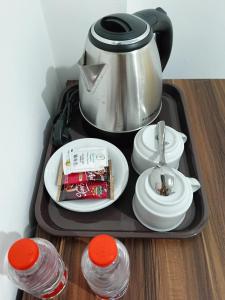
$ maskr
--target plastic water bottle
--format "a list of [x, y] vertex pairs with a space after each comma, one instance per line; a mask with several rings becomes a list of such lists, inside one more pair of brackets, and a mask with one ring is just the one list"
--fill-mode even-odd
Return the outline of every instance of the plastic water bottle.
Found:
[[68, 277], [68, 272], [62, 259], [53, 245], [49, 241], [38, 238], [33, 238], [31, 239], [25, 238], [16, 241], [10, 248], [8, 252], [8, 276], [19, 288], [36, 297], [42, 299], [50, 299], [60, 294], [66, 285]]
[[127, 251], [124, 245], [118, 240], [108, 235], [98, 235], [92, 239], [82, 255], [81, 266], [83, 274], [93, 292], [97, 295], [98, 299], [110, 299], [112, 300], [121, 298], [127, 290], [129, 281], [130, 271], [129, 260], [129, 256]]

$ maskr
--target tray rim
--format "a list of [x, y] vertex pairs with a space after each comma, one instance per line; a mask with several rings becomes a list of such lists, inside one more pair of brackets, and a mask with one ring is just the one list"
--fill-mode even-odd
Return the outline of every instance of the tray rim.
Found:
[[[167, 239], [185, 239], [192, 238], [196, 236], [201, 233], [206, 224], [208, 217], [208, 206], [207, 195], [203, 184], [201, 187], [202, 200], [204, 204], [203, 207], [203, 217], [199, 223], [193, 228], [187, 231], [172, 231], [160, 233], [161, 232], [148, 231], [144, 232], [117, 230], [106, 230], [102, 232], [110, 234], [115, 236], [119, 238], [128, 238]], [[51, 143], [52, 134], [51, 132], [49, 139], [40, 180], [37, 193], [35, 204], [35, 217], [39, 226], [47, 232], [54, 236], [69, 237], [92, 237], [100, 232], [99, 230], [94, 231], [86, 230], [80, 230], [76, 231], [69, 229], [54, 229], [49, 225], [38, 211], [42, 201], [42, 196], [44, 192], [45, 188], [44, 183], [44, 172], [49, 156], [52, 152], [53, 146]], [[187, 101], [182, 90], [174, 84], [163, 82], [163, 88], [164, 94], [169, 94], [168, 89], [173, 89], [177, 93], [183, 107], [185, 116], [185, 125], [187, 128], [190, 137], [193, 153], [196, 153], [197, 146], [192, 134], [193, 130], [193, 125], [187, 121], [188, 117], [186, 113], [187, 109]], [[195, 155], [193, 155], [194, 163], [198, 177], [201, 183], [202, 176], [202, 172], [197, 159]], [[60, 209], [64, 209], [61, 206]]]

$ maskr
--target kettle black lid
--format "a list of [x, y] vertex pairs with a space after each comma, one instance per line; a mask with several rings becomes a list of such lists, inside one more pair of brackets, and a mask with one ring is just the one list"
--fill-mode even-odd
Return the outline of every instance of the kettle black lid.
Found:
[[152, 31], [149, 25], [143, 20], [137, 16], [124, 13], [119, 13], [104, 17], [96, 22], [91, 28], [89, 32], [89, 38], [92, 43], [97, 47], [106, 51], [115, 52], [126, 52], [135, 50], [140, 48], [146, 45], [151, 39], [153, 35]]

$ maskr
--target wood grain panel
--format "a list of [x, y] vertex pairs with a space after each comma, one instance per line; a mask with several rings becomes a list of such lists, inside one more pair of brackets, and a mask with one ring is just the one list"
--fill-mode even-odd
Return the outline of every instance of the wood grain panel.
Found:
[[[225, 299], [225, 178], [225, 80], [174, 80], [169, 82], [174, 84], [183, 91], [186, 101], [186, 113], [191, 126], [191, 133], [196, 146], [195, 151], [201, 175], [201, 182], [207, 194], [209, 209], [209, 222], [202, 234], [192, 239], [186, 240], [157, 240], [129, 239], [123, 240], [129, 252], [131, 261], [131, 278], [129, 288], [123, 299], [136, 300], [182, 300], [189, 299], [198, 300]], [[58, 299], [65, 300], [80, 299], [78, 300], [95, 299], [81, 274], [80, 263], [81, 255], [89, 239], [61, 238], [53, 237], [38, 228], [37, 235], [50, 240], [55, 244], [69, 268], [69, 281], [67, 289]], [[23, 300], [34, 300], [35, 298], [24, 293]]]

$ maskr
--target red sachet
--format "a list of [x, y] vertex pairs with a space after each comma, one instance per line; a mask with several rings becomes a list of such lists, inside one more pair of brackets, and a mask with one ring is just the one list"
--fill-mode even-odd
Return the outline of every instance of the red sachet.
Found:
[[90, 199], [104, 199], [111, 198], [110, 187], [110, 183], [108, 182], [96, 182], [92, 181], [94, 182], [89, 182], [83, 183], [64, 186], [64, 189], [61, 191], [59, 201], [71, 200]]
[[110, 181], [110, 169], [109, 167], [105, 167], [105, 168], [99, 171], [89, 171], [77, 173], [73, 173], [66, 175], [63, 176], [63, 182], [64, 186], [69, 185], [75, 184], [84, 183], [92, 181]]

